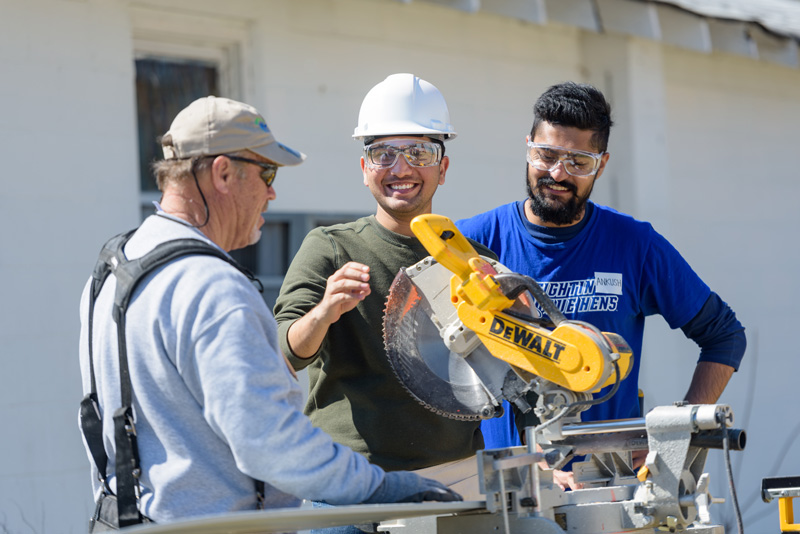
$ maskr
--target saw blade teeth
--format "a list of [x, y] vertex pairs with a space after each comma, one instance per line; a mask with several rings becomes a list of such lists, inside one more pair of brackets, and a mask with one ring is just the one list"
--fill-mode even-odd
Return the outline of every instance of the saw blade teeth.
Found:
[[[408, 272], [411, 268], [398, 272], [391, 286], [385, 303], [383, 324], [384, 346], [393, 374], [410, 396], [427, 409], [446, 418], [463, 421], [479, 421], [481, 410], [489, 400], [482, 386], [472, 370], [460, 360], [447, 363], [449, 351], [442, 341], [429, 298], [425, 293], [425, 289], [435, 289], [435, 295], [445, 295], [449, 302], [449, 292], [443, 293], [437, 284], [449, 285], [450, 273], [436, 263], [434, 268], [442, 269], [443, 276], [435, 276], [433, 288], [427, 273], [422, 288], [417, 285], [420, 281], [409, 277]], [[450, 374], [449, 367], [456, 374]]]

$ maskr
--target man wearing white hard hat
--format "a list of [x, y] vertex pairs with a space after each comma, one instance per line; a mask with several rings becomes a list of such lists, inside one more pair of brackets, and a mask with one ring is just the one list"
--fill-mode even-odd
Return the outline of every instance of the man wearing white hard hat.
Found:
[[248, 273], [234, 262], [227, 253], [258, 241], [267, 204], [276, 197], [273, 183], [280, 166], [301, 164], [306, 156], [276, 141], [262, 116], [252, 107], [232, 100], [210, 96], [195, 101], [178, 114], [162, 140], [164, 159], [153, 164], [162, 201], [137, 230], [109, 240], [82, 296], [80, 356], [85, 396], [79, 417], [89, 458], [97, 509], [89, 530], [95, 532], [150, 520], [160, 522], [240, 510], [297, 506], [303, 498], [341, 504], [459, 499], [457, 495], [435, 482], [407, 472], [388, 474], [348, 448], [334, 442], [302, 413], [303, 394], [294, 374], [279, 349], [276, 323]]
[[[446, 419], [426, 409], [406, 392], [394, 375], [386, 355], [382, 334], [383, 307], [396, 272], [430, 255], [410, 230], [410, 222], [416, 215], [431, 213], [434, 194], [445, 181], [449, 160], [445, 153], [445, 142], [456, 137], [444, 98], [435, 86], [411, 74], [393, 74], [372, 88], [364, 98], [353, 137], [365, 144], [360, 162], [364, 183], [378, 203], [375, 214], [350, 223], [318, 228], [309, 233], [289, 268], [274, 309], [278, 323], [281, 348], [296, 370], [308, 368], [311, 393], [305, 410], [316, 426], [386, 470], [427, 468], [469, 457], [484, 446], [479, 423]], [[485, 247], [475, 244], [480, 253], [494, 257]]]

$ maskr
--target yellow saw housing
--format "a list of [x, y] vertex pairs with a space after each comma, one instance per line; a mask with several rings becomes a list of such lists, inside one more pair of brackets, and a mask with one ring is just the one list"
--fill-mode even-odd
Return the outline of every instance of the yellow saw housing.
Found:
[[516, 367], [576, 392], [594, 392], [615, 382], [612, 361], [617, 360], [621, 380], [628, 376], [632, 364], [632, 351], [622, 337], [613, 333], [602, 333], [602, 340], [596, 330], [577, 322], [570, 322], [559, 325], [551, 331], [504, 313], [514, 302], [505, 295], [493, 275], [497, 274], [493, 267], [481, 258], [448, 217], [429, 214], [416, 217], [411, 223], [411, 229], [435, 260], [455, 274], [451, 279], [451, 300], [463, 325], [475, 332], [492, 355]]

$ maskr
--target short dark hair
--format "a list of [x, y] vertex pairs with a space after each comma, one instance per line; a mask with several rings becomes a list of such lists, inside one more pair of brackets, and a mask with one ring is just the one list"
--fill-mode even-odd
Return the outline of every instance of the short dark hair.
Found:
[[531, 131], [531, 140], [535, 137], [536, 130], [542, 122], [558, 125], [593, 131], [592, 142], [601, 152], [606, 152], [612, 124], [610, 105], [600, 91], [591, 85], [572, 82], [564, 82], [550, 87], [538, 98], [533, 107], [534, 115], [534, 120]]

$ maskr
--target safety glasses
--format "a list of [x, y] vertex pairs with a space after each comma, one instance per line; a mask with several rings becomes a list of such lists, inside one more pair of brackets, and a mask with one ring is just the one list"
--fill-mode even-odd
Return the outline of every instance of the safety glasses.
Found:
[[263, 162], [248, 158], [233, 155], [223, 154], [226, 157], [232, 160], [254, 164], [259, 166], [263, 169], [260, 173], [261, 178], [269, 188], [272, 185], [275, 179], [278, 168], [278, 165]]
[[599, 166], [604, 152], [598, 153], [569, 149], [562, 147], [530, 142], [527, 142], [527, 161], [535, 168], [542, 171], [553, 172], [560, 162], [568, 174], [577, 177], [588, 177], [595, 173]]
[[416, 167], [431, 167], [439, 164], [442, 157], [442, 148], [440, 144], [432, 141], [391, 140], [378, 142], [364, 146], [364, 157], [367, 165], [374, 168], [390, 168], [396, 164], [398, 158], [401, 153], [409, 165]]

